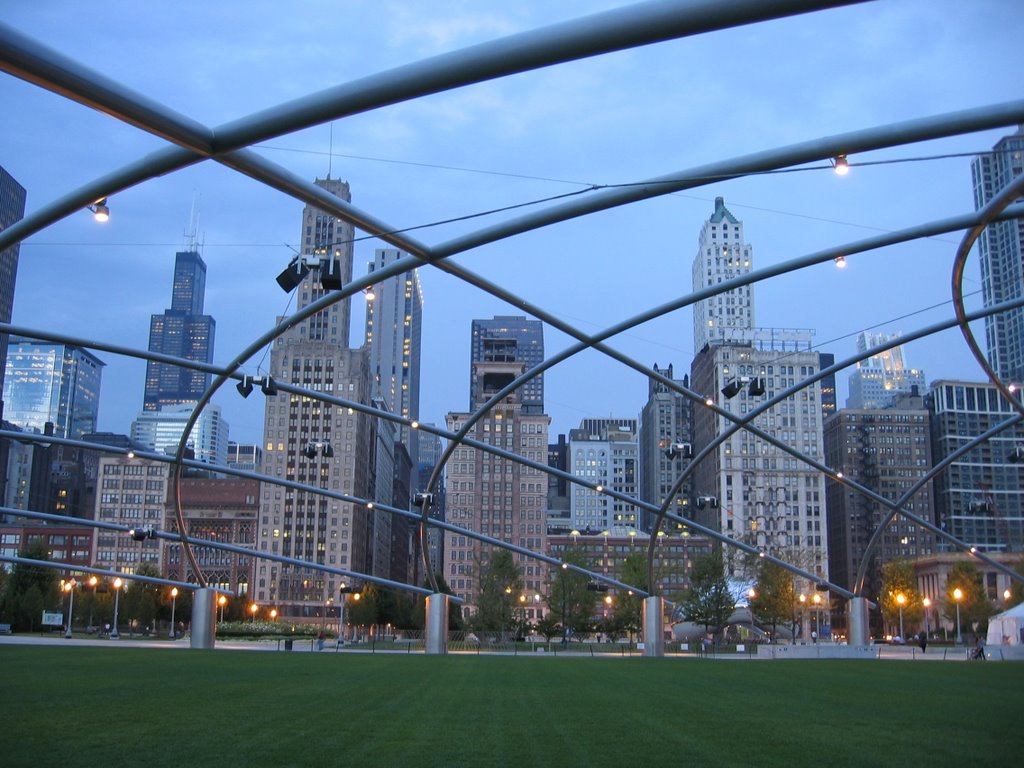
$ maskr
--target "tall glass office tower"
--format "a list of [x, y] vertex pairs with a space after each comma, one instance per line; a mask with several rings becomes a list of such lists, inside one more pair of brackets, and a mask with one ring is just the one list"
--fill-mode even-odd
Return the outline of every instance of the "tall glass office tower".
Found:
[[12, 336], [9, 346], [3, 393], [6, 420], [24, 429], [44, 433], [47, 421], [53, 423], [55, 436], [77, 439], [88, 433], [96, 432], [102, 368], [105, 364], [84, 348]]
[[[525, 363], [527, 371], [544, 361], [543, 323], [538, 320], [531, 320], [523, 316], [496, 316], [491, 319], [476, 319], [472, 320], [471, 369], [475, 371], [475, 363]], [[524, 384], [519, 399], [525, 413], [538, 414], [544, 412], [544, 384], [543, 374]], [[480, 397], [486, 384], [474, 377], [471, 381], [471, 407], [476, 407], [485, 400]]]
[[[5, 229], [24, 217], [26, 191], [6, 170], [0, 167], [0, 231]], [[14, 245], [0, 253], [0, 322], [10, 322], [12, 315], [13, 300], [19, 253], [19, 245]], [[0, 386], [2, 388], [8, 340], [7, 334], [0, 334]]]
[[[162, 313], [151, 315], [149, 351], [212, 364], [215, 330], [215, 321], [211, 316], [203, 314], [206, 276], [206, 265], [197, 251], [190, 250], [176, 253], [171, 306]], [[143, 411], [156, 411], [165, 406], [197, 402], [210, 384], [211, 374], [163, 363], [149, 361], [147, 365]]]
[[[1024, 220], [1013, 219], [993, 222], [982, 232], [978, 240], [982, 278], [983, 301], [986, 307], [1019, 297], [1024, 289]], [[1001, 139], [990, 153], [977, 156], [972, 163], [972, 176], [976, 210], [984, 207], [1024, 170], [1024, 124], [1015, 133]], [[1020, 308], [986, 318], [985, 323], [988, 358], [996, 372], [1005, 380], [1020, 384], [1024, 379], [1024, 309]]]

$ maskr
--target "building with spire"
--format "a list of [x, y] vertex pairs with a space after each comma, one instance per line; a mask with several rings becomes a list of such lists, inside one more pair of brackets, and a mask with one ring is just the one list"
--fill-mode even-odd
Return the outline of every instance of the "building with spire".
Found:
[[[373, 499], [377, 453], [376, 420], [360, 411], [270, 389], [265, 398], [263, 473], [362, 499]], [[375, 518], [363, 505], [264, 483], [260, 495], [260, 525], [256, 536], [259, 550], [364, 573], [374, 573], [374, 558], [381, 559], [385, 553], [375, 539], [392, 533], [375, 531]], [[357, 403], [371, 403], [372, 385], [366, 348], [349, 348], [350, 306], [347, 297], [291, 328], [274, 342], [270, 356], [271, 378]], [[337, 602], [341, 579], [334, 574], [262, 560], [256, 566], [255, 586], [251, 593], [257, 602], [276, 606], [282, 619], [308, 622], [324, 620], [327, 606]], [[334, 262], [332, 276], [343, 284], [352, 280], [353, 226], [326, 211], [307, 205], [302, 212], [301, 256], [314, 261], [318, 256]], [[296, 309], [301, 310], [327, 293], [321, 270], [308, 270], [294, 284]], [[338, 179], [317, 179], [315, 184], [345, 201], [351, 200], [348, 183]]]
[[[905, 362], [903, 349], [901, 345], [879, 353], [857, 363], [856, 370], [849, 375], [849, 396], [846, 402], [846, 408], [874, 410], [889, 407], [898, 396], [911, 395], [923, 396], [926, 391], [925, 373], [921, 370], [908, 367]], [[862, 354], [897, 337], [881, 333], [875, 334], [864, 331], [859, 334], [857, 340], [857, 351]]]
[[[1024, 219], [1011, 219], [1004, 221], [992, 221], [981, 233], [977, 241], [980, 258], [983, 302], [986, 307], [1020, 297], [1024, 288]], [[1015, 132], [999, 140], [990, 153], [979, 155], [971, 162], [975, 209], [983, 208], [1024, 171], [1024, 123]], [[998, 375], [1004, 380], [1019, 383], [1024, 382], [1024, 308], [1018, 308], [985, 318], [987, 358]]]
[[[752, 247], [745, 241], [742, 223], [726, 208], [723, 197], [716, 197], [713, 214], [703, 223], [698, 242], [698, 249], [692, 264], [692, 287], [696, 291], [748, 274], [752, 268]], [[749, 341], [751, 332], [755, 326], [754, 294], [750, 285], [697, 301], [694, 307], [694, 351], [699, 352], [710, 340], [737, 342]]]
[[[819, 471], [748, 431], [741, 428], [702, 461], [693, 475], [694, 513], [690, 517], [735, 539], [788, 559], [817, 576], [828, 576], [828, 549], [824, 478]], [[766, 399], [817, 374], [829, 358], [812, 349], [812, 330], [754, 327], [754, 294], [749, 286], [704, 299], [694, 307], [695, 356], [690, 371], [690, 386], [718, 409], [742, 417]], [[697, 254], [693, 263], [693, 289], [699, 290], [749, 273], [753, 267], [751, 246], [744, 240], [742, 223], [728, 211], [722, 198], [716, 198], [714, 211], [702, 227]], [[757, 426], [779, 441], [818, 461], [823, 458], [822, 415], [835, 406], [818, 381], [772, 408], [758, 419]], [[694, 446], [705, 447], [735, 423], [709, 407], [693, 407]], [[751, 565], [730, 548], [726, 550], [728, 572], [735, 577], [749, 577]]]
[[[197, 250], [194, 235], [189, 249], [176, 253], [172, 289], [171, 306], [162, 313], [151, 315], [148, 351], [205, 363], [213, 363], [215, 327], [214, 318], [203, 313], [205, 297], [206, 265]], [[197, 403], [211, 382], [211, 374], [162, 362], [149, 361], [147, 365], [143, 411], [157, 411], [164, 407]]]

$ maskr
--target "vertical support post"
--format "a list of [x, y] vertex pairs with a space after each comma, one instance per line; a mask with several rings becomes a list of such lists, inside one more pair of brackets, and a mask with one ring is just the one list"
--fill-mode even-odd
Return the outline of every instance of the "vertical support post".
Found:
[[216, 604], [217, 592], [211, 588], [202, 588], [195, 591], [193, 597], [191, 620], [190, 649], [213, 649], [215, 644], [216, 614]]
[[853, 597], [848, 602], [847, 608], [848, 618], [848, 646], [870, 646], [868, 600], [862, 597]]
[[659, 596], [649, 596], [643, 600], [642, 620], [644, 647], [644, 657], [664, 657], [664, 599]]
[[426, 624], [426, 635], [425, 652], [429, 655], [443, 655], [447, 654], [448, 638], [448, 625], [449, 595], [442, 593], [435, 593], [427, 596], [425, 608]]

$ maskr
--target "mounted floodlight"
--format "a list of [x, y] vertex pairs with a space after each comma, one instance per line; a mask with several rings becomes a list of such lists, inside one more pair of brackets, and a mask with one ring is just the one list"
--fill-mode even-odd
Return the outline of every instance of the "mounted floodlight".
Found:
[[749, 396], [763, 396], [766, 392], [766, 379], [763, 377], [755, 377], [751, 379], [748, 389]]
[[673, 460], [680, 457], [688, 459], [693, 457], [692, 445], [689, 443], [674, 443], [665, 449], [665, 454], [669, 460]]
[[697, 499], [697, 505], [698, 509], [712, 508], [713, 509], [718, 508], [719, 505], [717, 497], [713, 496], [699, 496]]
[[321, 452], [324, 458], [333, 458], [335, 454], [334, 453], [334, 449], [330, 443], [324, 443], [321, 447]]
[[372, 286], [369, 286], [364, 289], [365, 300], [370, 301], [374, 301], [376, 297], [374, 290]]
[[318, 454], [326, 458], [333, 458], [334, 454], [333, 448], [329, 442], [310, 442], [302, 449], [301, 454], [307, 458], [314, 459]]
[[834, 258], [834, 263], [838, 269], [843, 269], [847, 266], [847, 262], [845, 256], [840, 255]]
[[110, 217], [108, 202], [108, 198], [104, 197], [92, 205], [88, 206], [88, 208], [94, 215], [94, 219], [98, 222], [103, 223], [108, 221]]
[[742, 390], [744, 382], [742, 378], [734, 378], [727, 383], [720, 391], [725, 398], [730, 399], [736, 396]]
[[131, 538], [135, 541], [141, 542], [147, 539], [156, 538], [156, 531], [152, 524], [138, 528], [133, 528], [128, 531]]
[[315, 443], [308, 443], [301, 451], [302, 455], [307, 458], [312, 459], [316, 457], [318, 452]]
[[431, 505], [433, 500], [433, 493], [418, 492], [413, 495], [413, 503], [417, 506]]
[[609, 587], [606, 583], [592, 581], [588, 583], [586, 589], [590, 591], [602, 593], [608, 591]]
[[277, 276], [276, 280], [280, 287], [288, 294], [299, 285], [308, 272], [310, 268], [297, 256], [292, 258], [287, 267]]
[[840, 176], [844, 176], [848, 174], [850, 169], [847, 156], [844, 154], [835, 157], [833, 161], [833, 165], [835, 173]]
[[253, 378], [247, 375], [242, 377], [242, 380], [237, 383], [236, 388], [243, 398], [247, 398], [253, 391]]
[[1024, 447], [1016, 446], [1007, 456], [1006, 461], [1013, 464], [1024, 462]]
[[320, 261], [319, 270], [319, 276], [321, 285], [324, 290], [341, 290], [343, 286], [343, 279], [340, 259], [324, 259]]
[[279, 392], [276, 383], [269, 374], [262, 379], [261, 386], [261, 390], [265, 396], [276, 396]]

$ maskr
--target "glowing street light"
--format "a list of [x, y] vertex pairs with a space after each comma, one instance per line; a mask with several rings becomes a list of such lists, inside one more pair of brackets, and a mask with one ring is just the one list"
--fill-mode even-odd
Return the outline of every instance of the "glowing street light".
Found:
[[275, 621], [278, 614], [278, 613], [277, 609], [271, 609], [270, 613], [270, 617], [271, 621]]
[[922, 602], [924, 607], [925, 633], [926, 639], [929, 635], [929, 620], [928, 616], [931, 603], [930, 598], [924, 597]]
[[815, 606], [815, 621], [814, 642], [818, 641], [820, 633], [820, 616], [821, 594], [815, 593], [812, 598], [812, 600]]
[[902, 593], [898, 593], [895, 598], [899, 608], [900, 626], [900, 640], [906, 639], [904, 637], [903, 610], [903, 607], [906, 601], [906, 596]]
[[114, 579], [113, 585], [115, 589], [115, 601], [113, 617], [113, 624], [112, 629], [109, 635], [110, 639], [119, 639], [118, 626], [118, 615], [120, 590], [125, 583], [120, 577]]
[[750, 587], [747, 592], [748, 602], [748, 609], [750, 613], [751, 631], [751, 642], [753, 642], [756, 630], [755, 629], [755, 623], [753, 609], [753, 600], [758, 596], [754, 587]]
[[960, 616], [960, 602], [964, 595], [963, 591], [959, 588], [955, 588], [953, 592], [953, 596], [956, 603], [956, 619], [957, 627], [956, 642], [958, 645], [962, 643]]
[[74, 589], [77, 584], [75, 579], [71, 578], [64, 584], [63, 589], [69, 596], [68, 620], [65, 635], [65, 639], [72, 639], [73, 602], [74, 598]]
[[251, 613], [252, 623], [255, 624], [256, 616], [260, 607], [256, 603], [252, 603], [249, 609]]
[[174, 640], [176, 636], [175, 625], [176, 599], [178, 595], [178, 588], [173, 586], [170, 592], [172, 599], [172, 609], [170, 633], [170, 638]]
[[218, 603], [220, 610], [220, 623], [223, 623], [224, 619], [224, 609], [226, 605], [227, 601], [227, 597], [223, 594], [218, 597]]

